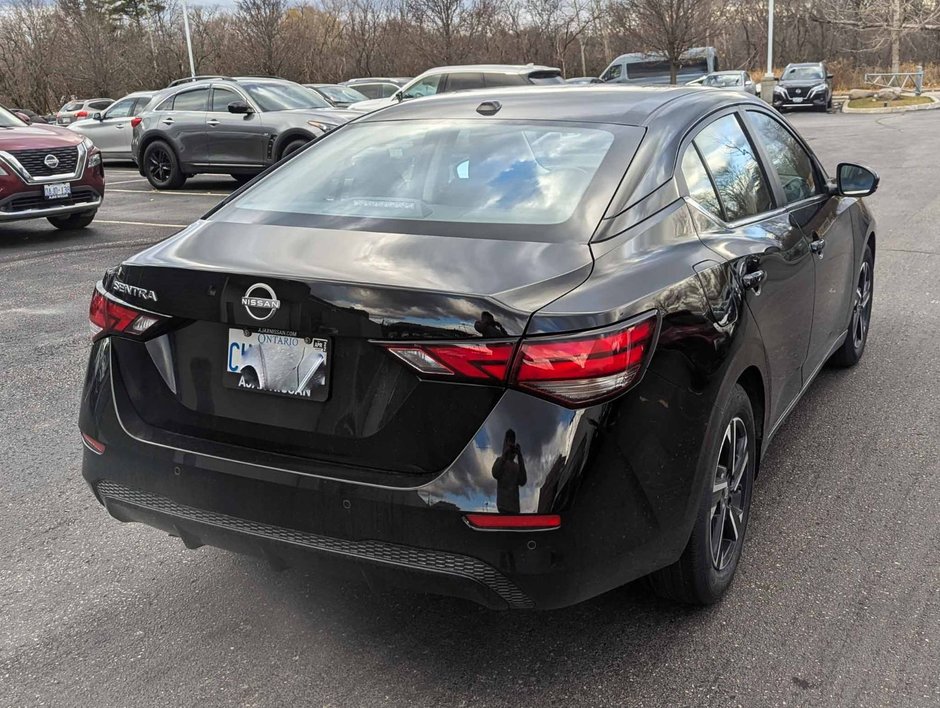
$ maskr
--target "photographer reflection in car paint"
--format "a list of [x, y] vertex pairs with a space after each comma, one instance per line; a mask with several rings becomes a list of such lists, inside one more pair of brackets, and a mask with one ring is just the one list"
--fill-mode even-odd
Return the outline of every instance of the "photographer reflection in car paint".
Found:
[[474, 324], [474, 329], [485, 338], [498, 338], [508, 336], [506, 331], [502, 325], [494, 318], [493, 314], [487, 311], [482, 311], [480, 318]]
[[502, 453], [493, 464], [492, 475], [497, 482], [497, 508], [500, 513], [520, 514], [520, 506], [519, 489], [526, 485], [527, 480], [524, 460], [521, 452], [521, 448], [516, 442], [516, 435], [514, 429], [508, 429], [505, 434]]

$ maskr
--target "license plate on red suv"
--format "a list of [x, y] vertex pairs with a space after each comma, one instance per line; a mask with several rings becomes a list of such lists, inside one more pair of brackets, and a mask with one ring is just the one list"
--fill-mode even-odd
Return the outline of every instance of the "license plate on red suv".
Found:
[[71, 196], [71, 185], [67, 183], [44, 184], [44, 195], [46, 199], [53, 200], [67, 198]]

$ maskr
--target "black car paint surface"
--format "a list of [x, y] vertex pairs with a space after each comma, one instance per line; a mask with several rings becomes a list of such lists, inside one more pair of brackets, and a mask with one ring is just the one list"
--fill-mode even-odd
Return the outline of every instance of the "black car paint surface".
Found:
[[[749, 112], [769, 113], [762, 103], [737, 93], [709, 89], [571, 88], [453, 94], [387, 109], [356, 122], [364, 125], [389, 120], [552, 120], [629, 127], [645, 134], [608, 188], [585, 199], [603, 204], [590, 227], [553, 240], [396, 232], [367, 223], [351, 229], [306, 228], [262, 214], [252, 220], [239, 213], [237, 194], [201, 221], [108, 272], [101, 287], [136, 308], [172, 318], [148, 343], [116, 335], [94, 342], [82, 401], [80, 429], [106, 450], [85, 449], [83, 474], [113, 516], [163, 528], [193, 547], [206, 543], [264, 555], [276, 566], [313, 561], [471, 599], [492, 607], [556, 607], [572, 604], [668, 565], [678, 558], [688, 541], [704, 479], [699, 457], [713, 425], [714, 406], [735, 384], [745, 387], [755, 413], [760, 455], [792, 405], [845, 336], [852, 308], [846, 297], [866, 245], [874, 249], [874, 221], [862, 202], [821, 188], [817, 196], [787, 207], [780, 180], [766, 176], [775, 208], [749, 219], [725, 223], [691, 200], [676, 163], [702, 126], [728, 114], [750, 128]], [[655, 347], [638, 384], [612, 401], [572, 408], [505, 385], [452, 384], [423, 378], [389, 356], [374, 342], [539, 337], [599, 328], [655, 315]], [[217, 381], [226, 328], [256, 328], [238, 302], [248, 287], [262, 280], [287, 304], [269, 323], [276, 330], [334, 337], [331, 399], [321, 404], [224, 389]], [[526, 467], [517, 505], [521, 514], [560, 514], [561, 527], [546, 531], [482, 532], [467, 525], [464, 513], [495, 511], [498, 503], [494, 464], [505, 450], [510, 430]], [[484, 119], [476, 110], [482, 101], [499, 98], [498, 116]], [[761, 287], [745, 288], [745, 277], [761, 270]], [[829, 243], [821, 260], [811, 243]], [[154, 293], [156, 303], [127, 293]]]

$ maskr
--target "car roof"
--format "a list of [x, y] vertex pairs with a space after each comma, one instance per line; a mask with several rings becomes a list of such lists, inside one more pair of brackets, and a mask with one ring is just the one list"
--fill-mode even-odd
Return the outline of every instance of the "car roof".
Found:
[[467, 72], [495, 73], [514, 74], [526, 74], [546, 71], [562, 73], [557, 67], [531, 64], [523, 65], [499, 64], [475, 64], [473, 65], [458, 65], [435, 67], [424, 72], [421, 76], [430, 75], [440, 73]]
[[735, 74], [748, 73], [744, 70], [723, 70], [719, 71], [710, 72], [709, 76], [710, 75], [728, 75]]
[[818, 67], [823, 65], [823, 62], [793, 62], [795, 63], [790, 63], [784, 68], [799, 67]]
[[558, 85], [475, 90], [441, 94], [412, 101], [405, 101], [366, 115], [356, 122], [377, 122], [387, 120], [432, 119], [479, 119], [478, 106], [492, 100], [501, 105], [494, 119], [545, 120], [644, 126], [670, 106], [681, 109], [694, 102], [697, 107], [691, 114], [698, 115], [733, 103], [752, 102], [762, 106], [766, 104], [744, 93], [697, 86], [634, 86], [618, 84], [588, 84], [582, 85], [558, 84]]

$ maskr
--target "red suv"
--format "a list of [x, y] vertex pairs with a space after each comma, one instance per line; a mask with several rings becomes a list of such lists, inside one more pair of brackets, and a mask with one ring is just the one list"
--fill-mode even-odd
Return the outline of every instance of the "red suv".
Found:
[[63, 128], [27, 123], [0, 106], [0, 222], [46, 217], [55, 227], [62, 229], [80, 229], [92, 222], [103, 200], [105, 184], [101, 154], [89, 139]]

